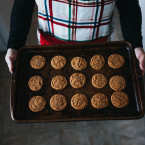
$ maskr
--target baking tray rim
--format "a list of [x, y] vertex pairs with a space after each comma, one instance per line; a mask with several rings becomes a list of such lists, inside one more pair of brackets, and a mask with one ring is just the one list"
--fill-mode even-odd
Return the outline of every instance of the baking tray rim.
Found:
[[[18, 52], [16, 63], [14, 65], [14, 70], [12, 73], [11, 81], [10, 94], [10, 111], [12, 120], [18, 123], [29, 122], [65, 122], [69, 121], [70, 122], [77, 121], [81, 121], [106, 120], [123, 120], [138, 119], [142, 118], [144, 115], [144, 107], [142, 102], [143, 96], [142, 97], [139, 90], [137, 92], [139, 93], [138, 97], [139, 101], [141, 108], [140, 106], [140, 111], [138, 112], [136, 116], [132, 116], [128, 117], [129, 116], [123, 117], [105, 117], [87, 118], [88, 117], [82, 118], [65, 118], [64, 120], [62, 119], [54, 119], [48, 120], [44, 119], [38, 120], [21, 120], [16, 118], [14, 114], [14, 107], [15, 97], [14, 95], [16, 91], [16, 75], [18, 72], [17, 65], [18, 67], [19, 58], [22, 51], [26, 51], [28, 48], [28, 51], [31, 47], [31, 49], [35, 49], [35, 51], [39, 50], [41, 48], [42, 51], [46, 50], [47, 47], [48, 51], [49, 51], [54, 47], [55, 47], [55, 51], [60, 50], [59, 48], [61, 47], [62, 50], [68, 50], [65, 48], [74, 46], [78, 46], [77, 47], [84, 45], [85, 43], [88, 49], [89, 46], [90, 48], [95, 47], [106, 47], [106, 45], [109, 45], [109, 47], [120, 47], [120, 45], [123, 46], [127, 46], [127, 49], [132, 49], [131, 51], [131, 55], [133, 55], [132, 50], [133, 50], [131, 45], [129, 42], [125, 41], [114, 41], [110, 42], [100, 43], [84, 42], [80, 42], [75, 44], [63, 44], [51, 45], [47, 45], [39, 46], [41, 45], [29, 46], [25, 46], [20, 48]], [[136, 76], [135, 80], [137, 83], [138, 84], [134, 83], [137, 85], [137, 88], [140, 89], [137, 78], [141, 76], [137, 76], [137, 71], [135, 67], [133, 68], [135, 68], [135, 72], [134, 72]], [[134, 57], [131, 57], [133, 65], [135, 65], [135, 62]], [[73, 48], [75, 51], [75, 47]], [[54, 51], [53, 49], [52, 51]]]

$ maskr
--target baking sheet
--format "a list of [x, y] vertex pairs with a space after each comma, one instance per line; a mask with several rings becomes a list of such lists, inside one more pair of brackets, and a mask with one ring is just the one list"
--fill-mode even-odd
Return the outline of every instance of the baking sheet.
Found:
[[[16, 60], [15, 70], [12, 77], [11, 92], [11, 113], [12, 119], [18, 122], [31, 122], [54, 121], [71, 121], [84, 120], [117, 119], [129, 119], [138, 118], [142, 117], [144, 113], [143, 108], [142, 97], [143, 91], [141, 88], [138, 81], [139, 81], [138, 76], [141, 74], [135, 65], [136, 61], [133, 52], [129, 43], [125, 42], [109, 42], [107, 43], [87, 43], [71, 44], [48, 46], [43, 46], [23, 47], [19, 52], [17, 62]], [[109, 79], [115, 75], [120, 75], [124, 77], [126, 81], [127, 85], [123, 91], [128, 95], [129, 99], [129, 103], [126, 108], [119, 109], [114, 107], [111, 102], [111, 96], [114, 92], [109, 86]], [[68, 104], [65, 110], [58, 112], [52, 110], [49, 104], [50, 99], [55, 93], [60, 93], [66, 97], [68, 101]], [[44, 96], [47, 102], [47, 107], [42, 111], [37, 113], [31, 112], [28, 105], [31, 97], [37, 95]], [[88, 100], [88, 106], [83, 110], [79, 111], [72, 108], [70, 104], [71, 97], [77, 93], [81, 93], [85, 94]], [[92, 107], [91, 103], [91, 99], [93, 95], [100, 92], [108, 96], [109, 104], [107, 108], [101, 109], [96, 109]], [[83, 73], [86, 77], [87, 81], [83, 87], [79, 89], [75, 89], [71, 86], [69, 82], [69, 78], [72, 74], [78, 72]], [[108, 66], [107, 60], [110, 55], [116, 53], [122, 55], [125, 59], [125, 63], [122, 67], [118, 69], [114, 69]], [[28, 85], [28, 81], [30, 77], [35, 75], [39, 75], [43, 78], [44, 82], [43, 88], [39, 91], [34, 92], [29, 89]], [[68, 84], [66, 88], [60, 91], [54, 90], [51, 86], [51, 82], [52, 78], [57, 75], [61, 75], [65, 76], [68, 81]], [[100, 73], [104, 74], [107, 78], [108, 82], [105, 88], [99, 89], [93, 87], [91, 83], [91, 77], [96, 73]], [[92, 69], [89, 63], [91, 58], [97, 54], [102, 55], [105, 59], [105, 65], [103, 69], [97, 71]], [[36, 55], [41, 55], [45, 57], [46, 61], [46, 65], [42, 69], [38, 70], [31, 68], [30, 63], [31, 58]], [[71, 66], [71, 62], [72, 58], [78, 56], [85, 58], [87, 62], [87, 68], [81, 71], [74, 70]], [[67, 61], [66, 66], [59, 70], [55, 70], [51, 65], [51, 58], [57, 55], [61, 55], [65, 57]]]

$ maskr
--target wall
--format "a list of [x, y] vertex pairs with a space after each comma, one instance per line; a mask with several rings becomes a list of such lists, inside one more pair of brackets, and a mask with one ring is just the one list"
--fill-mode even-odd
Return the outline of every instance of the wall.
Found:
[[9, 27], [10, 19], [10, 15], [13, 3], [13, 0], [0, 0], [0, 50], [6, 50], [6, 46], [9, 33]]

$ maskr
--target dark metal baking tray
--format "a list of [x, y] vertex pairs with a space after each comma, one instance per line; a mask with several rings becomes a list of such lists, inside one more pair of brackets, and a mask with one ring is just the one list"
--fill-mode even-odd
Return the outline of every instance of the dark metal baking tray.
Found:
[[[97, 43], [85, 42], [81, 43], [56, 45], [44, 46], [40, 46], [24, 47], [19, 50], [17, 59], [15, 64], [14, 69], [12, 76], [11, 87], [11, 99], [10, 103], [11, 107], [11, 118], [17, 122], [38, 122], [61, 121], [70, 121], [91, 120], [124, 119], [135, 119], [140, 118], [144, 115], [143, 100], [144, 94], [143, 79], [141, 75], [141, 71], [138, 66], [138, 62], [135, 56], [134, 51], [131, 46], [128, 42], [120, 41], [122, 42], [115, 42]], [[110, 78], [115, 75], [120, 75], [124, 77], [127, 83], [126, 88], [122, 91], [128, 94], [129, 99], [129, 103], [126, 107], [121, 109], [115, 108], [112, 104], [110, 99], [111, 95], [114, 91], [109, 87], [109, 82], [105, 87], [101, 89], [97, 89], [92, 86], [91, 81], [91, 77], [96, 73], [100, 73], [104, 74], [107, 78], [108, 82]], [[52, 110], [49, 104], [50, 97], [57, 93], [63, 94], [68, 100], [68, 104], [65, 110], [59, 112]], [[40, 95], [44, 97], [47, 101], [47, 106], [43, 111], [36, 113], [30, 111], [28, 106], [30, 98], [36, 95]], [[72, 108], [70, 102], [72, 96], [77, 93], [81, 93], [85, 94], [88, 100], [88, 105], [84, 110], [78, 111]], [[101, 92], [107, 95], [109, 100], [109, 104], [107, 108], [101, 109], [96, 109], [92, 107], [91, 102], [91, 98], [94, 94], [100, 92]], [[69, 78], [71, 74], [76, 72], [80, 72], [85, 75], [87, 80], [85, 85], [79, 89], [73, 89], [69, 83]], [[60, 91], [54, 90], [51, 86], [51, 80], [54, 76], [59, 74], [66, 77], [68, 81], [68, 84], [66, 88]], [[114, 69], [108, 66], [107, 60], [110, 55], [115, 53], [122, 55], [125, 59], [125, 63], [122, 67], [118, 69]], [[28, 81], [30, 77], [35, 75], [39, 75], [43, 78], [44, 82], [43, 88], [39, 91], [34, 92], [29, 89], [28, 85]], [[89, 63], [92, 56], [97, 54], [104, 56], [105, 60], [105, 64], [104, 68], [98, 71], [92, 69]], [[30, 60], [33, 56], [38, 54], [44, 56], [46, 60], [46, 65], [42, 69], [38, 70], [31, 68], [30, 64]], [[70, 63], [72, 58], [77, 56], [80, 56], [86, 59], [87, 63], [87, 68], [81, 71], [77, 71], [72, 68]], [[50, 62], [53, 56], [57, 55], [62, 55], [66, 58], [67, 62], [66, 66], [60, 70], [56, 70], [52, 67]]]

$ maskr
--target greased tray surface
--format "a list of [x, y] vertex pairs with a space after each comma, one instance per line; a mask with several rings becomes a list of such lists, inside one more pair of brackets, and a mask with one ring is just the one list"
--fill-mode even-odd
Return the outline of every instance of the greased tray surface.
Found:
[[[13, 120], [20, 122], [26, 122], [59, 121], [65, 121], [88, 120], [111, 119], [126, 119], [139, 118], [143, 116], [142, 96], [141, 95], [143, 90], [140, 90], [140, 86], [138, 82], [138, 75], [136, 67], [134, 66], [135, 60], [132, 49], [128, 43], [124, 42], [110, 42], [102, 44], [90, 43], [69, 44], [63, 45], [47, 46], [25, 47], [20, 50], [18, 56], [16, 63], [16, 67], [12, 77], [11, 92], [11, 115]], [[126, 81], [126, 86], [124, 90], [121, 90], [128, 95], [129, 99], [129, 104], [125, 108], [119, 109], [114, 107], [111, 102], [111, 96], [114, 92], [109, 86], [109, 82], [110, 78], [115, 75], [120, 75], [124, 77]], [[68, 104], [66, 108], [62, 111], [58, 112], [51, 109], [49, 102], [50, 98], [55, 94], [61, 94], [65, 96], [68, 100]], [[47, 106], [43, 111], [35, 113], [29, 110], [29, 101], [32, 97], [38, 95], [43, 96], [47, 102]], [[101, 109], [96, 109], [92, 107], [91, 103], [91, 99], [93, 95], [100, 92], [103, 93], [107, 96], [109, 100], [109, 104], [107, 108]], [[82, 110], [78, 111], [71, 107], [71, 97], [77, 93], [81, 93], [85, 95], [88, 100], [88, 104], [86, 108]], [[86, 83], [82, 88], [76, 89], [71, 86], [69, 82], [69, 79], [72, 74], [77, 73], [83, 73], [86, 77]], [[124, 65], [118, 69], [114, 69], [109, 66], [107, 61], [109, 56], [116, 53], [121, 55], [124, 57], [125, 61]], [[54, 90], [51, 86], [51, 82], [52, 78], [57, 75], [63, 75], [67, 79], [68, 83], [67, 87], [62, 90]], [[104, 88], [100, 89], [94, 88], [91, 83], [92, 76], [97, 73], [103, 73], [107, 78], [107, 84]], [[43, 79], [43, 86], [40, 91], [31, 91], [28, 85], [28, 81], [30, 77], [35, 75], [40, 75]], [[98, 54], [102, 55], [105, 59], [105, 66], [100, 70], [95, 70], [91, 68], [90, 64], [90, 60], [93, 56]], [[71, 67], [71, 61], [75, 56], [79, 56], [85, 58], [87, 62], [87, 68], [83, 70], [79, 71], [75, 70]], [[44, 56], [46, 60], [46, 64], [42, 69], [38, 70], [33, 69], [30, 65], [31, 58], [36, 55], [40, 55]], [[57, 55], [61, 55], [65, 57], [67, 61], [66, 66], [59, 70], [55, 70], [51, 65], [51, 59]]]

